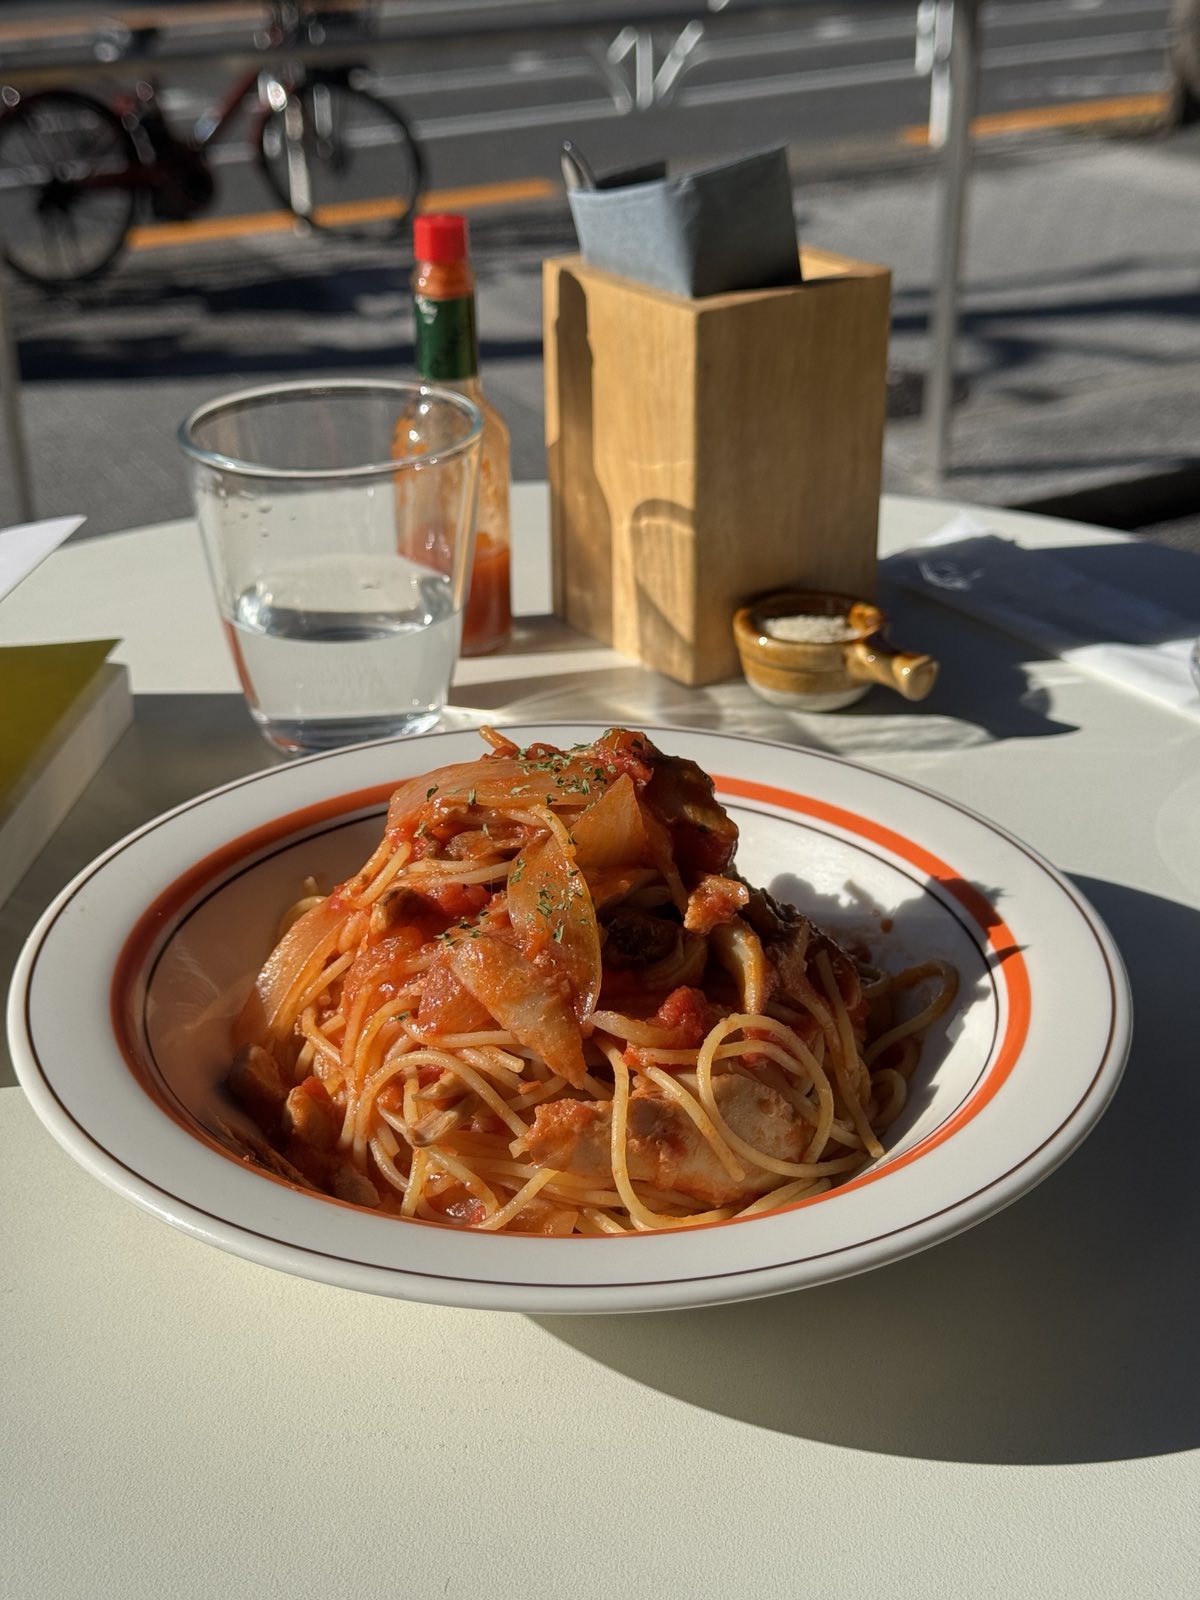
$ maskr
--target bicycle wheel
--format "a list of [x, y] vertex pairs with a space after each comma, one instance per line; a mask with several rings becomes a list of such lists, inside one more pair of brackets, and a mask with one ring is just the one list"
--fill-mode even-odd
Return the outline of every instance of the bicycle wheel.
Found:
[[389, 239], [398, 235], [413, 210], [425, 179], [422, 153], [400, 113], [346, 77], [314, 75], [289, 94], [286, 105], [264, 117], [259, 129], [259, 159], [265, 178], [282, 204], [311, 225], [364, 238]]
[[120, 251], [133, 218], [136, 200], [134, 186], [121, 180], [139, 164], [135, 143], [117, 115], [101, 102], [74, 90], [47, 90], [24, 96], [0, 117], [0, 238], [9, 267], [28, 280], [51, 287], [87, 280], [104, 271]]

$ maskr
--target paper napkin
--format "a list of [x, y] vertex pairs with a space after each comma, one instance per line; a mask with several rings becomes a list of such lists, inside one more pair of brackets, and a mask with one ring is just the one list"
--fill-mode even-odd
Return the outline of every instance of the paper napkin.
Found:
[[659, 179], [573, 188], [567, 195], [583, 258], [590, 265], [649, 286], [692, 297], [750, 289], [793, 286], [802, 280], [786, 150], [781, 147], [744, 156], [699, 170]]
[[83, 516], [71, 516], [39, 522], [14, 525], [0, 531], [0, 601], [8, 594], [86, 520]]
[[1110, 682], [1181, 711], [1200, 717], [1200, 690], [1193, 678], [1191, 662], [1200, 628], [1200, 614], [1181, 615], [1133, 593], [1087, 578], [1053, 555], [1024, 547], [992, 533], [972, 516], [960, 515], [926, 540], [879, 563], [881, 575], [1034, 644], [1044, 651]]

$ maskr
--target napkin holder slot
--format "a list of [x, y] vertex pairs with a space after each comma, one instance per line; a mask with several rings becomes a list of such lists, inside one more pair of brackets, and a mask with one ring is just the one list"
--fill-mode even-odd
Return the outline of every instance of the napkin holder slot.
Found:
[[871, 598], [875, 591], [890, 305], [889, 270], [804, 246], [800, 285], [692, 298], [644, 286], [565, 256], [544, 263], [546, 424], [556, 610], [569, 624], [687, 686], [729, 679], [739, 671], [731, 618], [751, 595], [786, 587], [834, 590]]

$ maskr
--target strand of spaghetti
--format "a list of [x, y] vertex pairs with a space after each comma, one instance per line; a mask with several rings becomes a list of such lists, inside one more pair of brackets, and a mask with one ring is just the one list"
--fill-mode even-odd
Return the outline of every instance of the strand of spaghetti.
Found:
[[[355, 1070], [353, 1075], [356, 1082], [365, 1082], [368, 1073], [365, 1069], [366, 1056], [370, 1051], [387, 1023], [400, 1017], [411, 1005], [410, 993], [406, 992], [396, 996], [373, 1012], [369, 1021], [360, 1031], [355, 1046], [354, 1062]], [[393, 1040], [389, 1040], [385, 1048], [389, 1048]]]
[[744, 1027], [756, 1027], [769, 1020], [758, 1016], [734, 1015], [716, 1024], [700, 1047], [696, 1067], [699, 1098], [718, 1129], [735, 1152], [753, 1166], [787, 1177], [820, 1177], [835, 1172], [844, 1171], [859, 1163], [859, 1157], [836, 1158], [832, 1161], [788, 1162], [759, 1150], [740, 1137], [730, 1126], [719, 1110], [713, 1087], [713, 1056], [716, 1046], [728, 1032]]
[[732, 1046], [720, 1046], [713, 1059], [728, 1059], [758, 1055], [765, 1056], [794, 1076], [806, 1078], [817, 1098], [817, 1107], [794, 1106], [801, 1113], [815, 1110], [815, 1125], [805, 1152], [805, 1161], [815, 1161], [825, 1149], [835, 1120], [835, 1105], [832, 1087], [822, 1065], [791, 1030], [785, 1030], [789, 1037], [790, 1049], [759, 1038], [744, 1040]]
[[671, 1066], [689, 1068], [695, 1067], [696, 1048], [682, 1049], [667, 1048], [653, 1045], [634, 1045], [638, 1052], [638, 1062], [647, 1061], [654, 1065], [666, 1067]]
[[419, 1042], [433, 1048], [452, 1050], [490, 1046], [502, 1048], [510, 1046], [515, 1042], [511, 1033], [501, 1030], [467, 1033], [430, 1035], [421, 1031], [418, 1025], [412, 1025], [409, 1031]]
[[788, 997], [798, 1002], [816, 1021], [824, 1038], [825, 1047], [836, 1055], [839, 1048], [839, 1040], [833, 1016], [824, 999], [804, 974], [792, 976]]
[[399, 1130], [411, 1141], [411, 1130], [421, 1119], [421, 1113], [417, 1103], [419, 1081], [416, 1074], [407, 1074], [404, 1081], [402, 1103], [403, 1125]]
[[835, 1119], [834, 1095], [823, 1062], [823, 1044], [819, 1041], [821, 1056], [810, 1049], [791, 1028], [774, 1018], [742, 1015], [742, 1024], [753, 1024], [755, 1034], [770, 1032], [771, 1039], [756, 1038], [729, 1044], [719, 1043], [714, 1052], [713, 1061], [758, 1054], [767, 1056], [795, 1076], [800, 1076], [796, 1069], [801, 1068], [818, 1098], [816, 1125], [806, 1153], [806, 1161], [816, 1160], [827, 1144]]
[[500, 1231], [519, 1215], [524, 1208], [556, 1175], [555, 1169], [547, 1168], [536, 1173], [508, 1202], [492, 1213], [481, 1223], [477, 1225], [477, 1231]]
[[560, 1093], [565, 1086], [566, 1080], [556, 1075], [541, 1083], [537, 1088], [515, 1097], [509, 1103], [511, 1108], [516, 1111], [524, 1110]]
[[397, 848], [395, 841], [385, 829], [380, 838], [379, 842], [366, 863], [343, 887], [346, 894], [353, 898], [357, 898], [378, 872], [394, 854]]
[[865, 1073], [848, 1015], [835, 979], [827, 952], [823, 950], [817, 954], [817, 966], [827, 993], [834, 1007], [834, 1017], [842, 1053], [835, 1061], [835, 1074], [845, 1103], [865, 1150], [876, 1160], [884, 1154], [882, 1145], [872, 1130], [864, 1108], [850, 1078], [851, 1062]]
[[483, 1203], [489, 1214], [501, 1209], [501, 1203], [493, 1190], [471, 1168], [443, 1149], [430, 1145], [424, 1152], [430, 1160], [452, 1176]]
[[892, 987], [892, 980], [889, 974], [881, 969], [867, 966], [860, 961], [857, 966], [860, 983], [860, 991], [862, 998], [871, 1001], [885, 994]]
[[318, 973], [296, 1003], [297, 1014], [301, 1014], [335, 983], [353, 962], [356, 953], [351, 951], [344, 953]]
[[607, 1102], [611, 1100], [613, 1094], [611, 1086], [605, 1084], [596, 1078], [590, 1073], [585, 1072], [581, 1085], [594, 1099]]
[[416, 1149], [413, 1154], [408, 1183], [401, 1208], [401, 1215], [411, 1217], [416, 1213], [418, 1205], [422, 1198], [429, 1164], [427, 1153], [422, 1149]]
[[890, 1046], [908, 1037], [922, 1033], [943, 1014], [957, 993], [958, 973], [944, 962], [933, 961], [905, 971], [893, 978], [893, 987], [906, 988], [936, 973], [942, 978], [942, 986], [925, 1007], [912, 1017], [898, 1024], [874, 1040], [864, 1055], [868, 1067]]
[[[832, 1009], [839, 1053], [835, 1061], [835, 1075], [851, 1111], [853, 1120], [868, 1149], [874, 1136], [866, 1115], [866, 1105], [870, 1091], [870, 1076], [851, 1023], [848, 1010], [827, 951], [822, 949], [816, 957], [817, 969]], [[883, 1154], [881, 1145], [877, 1154]]]
[[737, 984], [743, 1012], [759, 1015], [764, 1011], [768, 996], [769, 978], [765, 954], [759, 937], [749, 926], [735, 922], [721, 924], [713, 930], [712, 941], [715, 951]]
[[338, 944], [339, 951], [354, 950], [356, 951], [369, 924], [369, 913], [355, 908], [347, 917], [341, 926]]
[[872, 1121], [872, 1126], [877, 1129], [885, 1129], [895, 1120], [907, 1101], [908, 1085], [902, 1074], [890, 1068], [882, 1068], [872, 1074], [873, 1098], [881, 1087], [887, 1091], [887, 1099], [880, 1103]]
[[688, 1116], [711, 1148], [716, 1158], [731, 1179], [741, 1182], [746, 1176], [745, 1170], [715, 1127], [700, 1103], [666, 1072], [651, 1066], [639, 1069], [642, 1075], [650, 1080]]
[[627, 1043], [648, 1048], [658, 1046], [666, 1049], [673, 1032], [658, 1025], [611, 1010], [598, 1010], [592, 1013], [591, 1020], [595, 1028]]
[[486, 1158], [474, 1158], [473, 1164], [483, 1177], [509, 1178], [513, 1177], [526, 1179], [541, 1171], [549, 1170], [553, 1172], [553, 1181], [546, 1190], [547, 1197], [559, 1198], [571, 1204], [588, 1204], [620, 1207], [621, 1196], [614, 1191], [595, 1187], [590, 1179], [560, 1171], [538, 1168], [526, 1163]]
[[360, 904], [370, 905], [376, 902], [396, 876], [409, 861], [411, 854], [411, 845], [403, 841], [394, 851], [378, 873], [356, 897]]
[[[410, 1143], [430, 1148], [444, 1146], [452, 1154], [459, 1154], [452, 1141], [463, 1131], [463, 1125], [470, 1114], [473, 1103], [470, 1096], [466, 1096], [445, 1110], [431, 1109], [415, 1120], [408, 1130]], [[422, 1096], [418, 1085], [414, 1103], [420, 1103]]]
[[910, 1036], [899, 1042], [901, 1053], [901, 1058], [891, 1063], [893, 1069], [899, 1071], [906, 1081], [910, 1080], [913, 1072], [920, 1058], [921, 1050], [921, 1041], [915, 1036]]
[[399, 1194], [404, 1195], [408, 1186], [408, 1180], [395, 1165], [393, 1157], [385, 1150], [378, 1135], [370, 1140], [369, 1147], [376, 1167], [383, 1177]]
[[783, 1184], [756, 1199], [737, 1213], [738, 1218], [754, 1216], [773, 1210], [802, 1198], [807, 1198], [827, 1191], [833, 1186], [828, 1179], [809, 1180], [799, 1179], [792, 1183]]
[[353, 1143], [358, 1097], [361, 1090], [361, 1081], [354, 1074], [356, 1055], [355, 1046], [370, 997], [368, 992], [364, 991], [356, 998], [351, 1007], [341, 1045], [341, 1064], [345, 1076], [346, 1100], [342, 1127], [338, 1141], [339, 1149], [349, 1149]]
[[339, 922], [316, 945], [294, 975], [285, 991], [272, 1020], [270, 1031], [272, 1038], [283, 1039], [291, 1031], [300, 1012], [299, 1001], [307, 992], [314, 979], [322, 972], [331, 955], [338, 950], [345, 924]]
[[508, 860], [499, 860], [476, 867], [467, 867], [457, 860], [443, 861], [430, 858], [425, 858], [411, 866], [405, 876], [405, 885], [417, 889], [428, 880], [435, 880], [439, 886], [482, 884], [496, 881], [507, 876], [509, 865]]
[[856, 1128], [836, 1117], [831, 1128], [826, 1148], [837, 1147], [862, 1151], [863, 1147], [861, 1137]]
[[368, 1125], [379, 1093], [394, 1076], [405, 1069], [407, 1056], [411, 1050], [411, 1045], [406, 1039], [396, 1041], [395, 1045], [389, 1050], [382, 1064], [364, 1080], [359, 1095], [352, 1136], [354, 1152], [356, 1156], [365, 1151], [368, 1135]]
[[580, 1218], [589, 1224], [589, 1231], [599, 1234], [623, 1234], [629, 1231], [622, 1223], [605, 1211], [589, 1205], [585, 1205], [580, 1207]]
[[659, 1217], [643, 1205], [633, 1189], [628, 1170], [626, 1151], [626, 1128], [629, 1093], [629, 1071], [615, 1047], [611, 1059], [614, 1075], [614, 1090], [610, 1137], [610, 1159], [615, 1185], [627, 1212], [636, 1227], [650, 1232], [661, 1225]]
[[610, 1156], [615, 1186], [634, 1225], [644, 1231], [653, 1231], [663, 1227], [698, 1224], [702, 1222], [725, 1219], [729, 1215], [728, 1208], [697, 1213], [684, 1217], [663, 1216], [646, 1206], [635, 1191], [628, 1170], [626, 1151], [627, 1112], [629, 1096], [629, 1071], [616, 1047], [612, 1047], [609, 1057], [614, 1073], [613, 1108], [611, 1126]]
[[691, 1195], [634, 1180], [634, 1189], [644, 1205], [661, 1212], [673, 1226], [680, 1223], [689, 1224], [701, 1220], [710, 1221], [726, 1219], [735, 1213], [732, 1205], [698, 1214], [695, 1210], [697, 1200]]
[[[400, 1135], [406, 1144], [412, 1149], [423, 1148], [452, 1131], [460, 1115], [459, 1108], [446, 1112], [439, 1118], [433, 1116], [421, 1117], [414, 1111], [412, 1116], [408, 1118], [391, 1110], [377, 1100], [375, 1114], [379, 1120]], [[411, 1101], [415, 1107], [415, 1082]], [[407, 1102], [408, 1085], [405, 1093]]]
[[612, 1190], [574, 1188], [557, 1182], [547, 1187], [545, 1192], [548, 1198], [560, 1199], [565, 1203], [580, 1207], [584, 1205], [602, 1207], [608, 1210], [620, 1210], [622, 1203], [619, 1194]]
[[327, 1066], [341, 1070], [341, 1052], [325, 1035], [317, 1022], [314, 1008], [310, 1005], [302, 1016], [298, 1025], [305, 1040], [322, 1059]]
[[529, 1126], [510, 1109], [509, 1105], [476, 1069], [460, 1058], [443, 1051], [425, 1048], [416, 1050], [406, 1057], [406, 1064], [410, 1067], [425, 1065], [436, 1065], [456, 1075], [498, 1116], [507, 1124], [519, 1138], [528, 1134]]
[[502, 1053], [490, 1051], [486, 1047], [477, 1049], [465, 1048], [458, 1052], [465, 1061], [498, 1085], [509, 1097], [509, 1104], [513, 1096], [528, 1087], [520, 1073], [514, 1071], [502, 1057]]
[[552, 834], [570, 859], [574, 859], [574, 846], [567, 829], [562, 821], [549, 806], [527, 806], [521, 811], [513, 811], [508, 813], [511, 819], [529, 826], [541, 828]]

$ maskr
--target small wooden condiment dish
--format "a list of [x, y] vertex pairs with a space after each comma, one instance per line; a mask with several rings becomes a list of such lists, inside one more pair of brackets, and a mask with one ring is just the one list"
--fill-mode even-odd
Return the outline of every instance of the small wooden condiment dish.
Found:
[[[895, 649], [884, 637], [888, 619], [876, 605], [848, 596], [822, 591], [788, 590], [771, 593], [740, 608], [734, 618], [733, 631], [745, 677], [753, 689], [767, 702], [791, 709], [826, 711], [841, 709], [859, 700], [875, 682], [883, 685], [911, 700], [920, 700], [930, 692], [938, 674], [938, 663], [930, 656]], [[836, 639], [787, 639], [772, 636], [770, 625], [789, 618], [845, 619], [844, 637]]]

